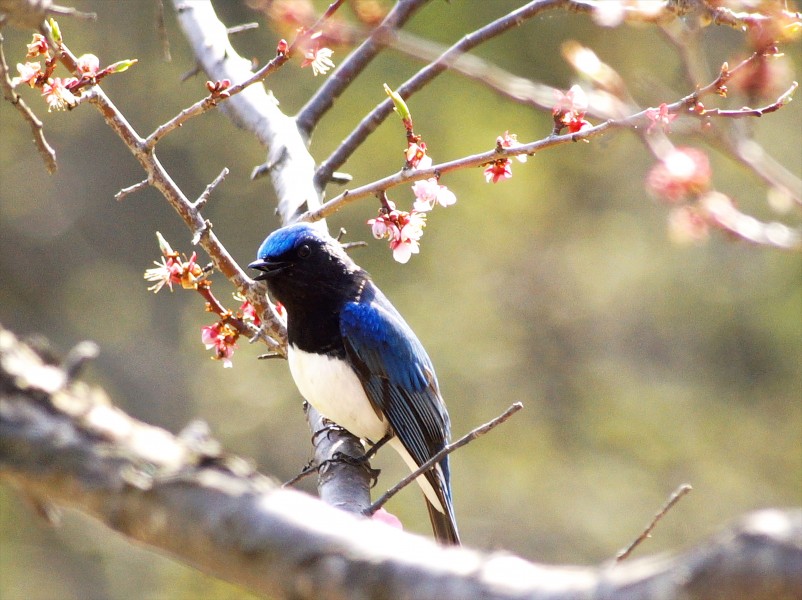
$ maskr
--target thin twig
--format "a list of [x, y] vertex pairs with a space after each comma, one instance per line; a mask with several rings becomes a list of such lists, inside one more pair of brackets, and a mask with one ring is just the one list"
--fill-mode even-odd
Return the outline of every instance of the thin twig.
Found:
[[170, 44], [165, 22], [165, 14], [163, 0], [155, 0], [156, 4], [156, 21], [155, 26], [162, 48], [162, 57], [165, 62], [171, 62], [171, 57]]
[[636, 539], [624, 549], [618, 552], [615, 559], [617, 563], [626, 559], [634, 550], [638, 546], [646, 539], [648, 538], [657, 524], [676, 503], [693, 489], [691, 485], [687, 484], [682, 484], [675, 490], [664, 505], [655, 515], [648, 525]]
[[259, 28], [259, 24], [256, 22], [250, 22], [239, 25], [230, 27], [225, 30], [229, 36], [237, 35], [247, 31], [253, 30]]
[[206, 187], [204, 191], [192, 205], [197, 209], [201, 209], [208, 201], [212, 192], [225, 178], [229, 174], [229, 170], [226, 166], [217, 177]]
[[790, 101], [793, 94], [799, 86], [798, 82], [794, 81], [787, 91], [781, 94], [775, 102], [760, 108], [745, 107], [738, 109], [705, 109], [699, 116], [715, 116], [728, 118], [761, 117], [766, 114], [774, 112], [780, 109]]
[[506, 421], [514, 414], [523, 408], [523, 404], [519, 402], [514, 403], [500, 415], [485, 424], [474, 429], [456, 441], [447, 445], [414, 471], [400, 481], [374, 502], [365, 513], [369, 516], [373, 514], [402, 489], [437, 464], [446, 456], [477, 438], [485, 434]]
[[[451, 62], [469, 50], [520, 25], [523, 21], [538, 15], [547, 10], [553, 9], [567, 4], [566, 0], [535, 0], [464, 36], [447, 50], [440, 58], [422, 69], [395, 90], [405, 99], [421, 89], [435, 78], [446, 70]], [[340, 167], [393, 110], [393, 102], [388, 97], [367, 114], [331, 155], [322, 162], [316, 173], [316, 184], [321, 188], [328, 183], [331, 173]]]
[[399, 0], [372, 34], [339, 65], [296, 115], [296, 121], [300, 130], [307, 136], [311, 134], [318, 122], [333, 105], [335, 101], [355, 79], [371, 62], [384, 46], [373, 38], [378, 32], [397, 29], [404, 25], [416, 12], [430, 0]]
[[0, 86], [3, 90], [3, 97], [15, 107], [29, 125], [33, 136], [33, 140], [45, 164], [46, 168], [51, 175], [57, 171], [56, 152], [50, 145], [45, 137], [42, 123], [14, 89], [9, 76], [9, 68], [5, 57], [3, 45], [3, 36], [0, 34]]
[[303, 479], [317, 472], [319, 467], [311, 462], [310, 462], [297, 474], [289, 480], [283, 483], [282, 486], [284, 488], [291, 487]]
[[120, 189], [114, 196], [116, 201], [122, 201], [126, 197], [131, 194], [139, 191], [149, 186], [149, 182], [147, 178], [143, 180], [130, 186]]

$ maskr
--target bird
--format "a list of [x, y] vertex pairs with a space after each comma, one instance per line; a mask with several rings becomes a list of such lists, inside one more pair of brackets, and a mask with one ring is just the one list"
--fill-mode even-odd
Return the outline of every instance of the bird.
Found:
[[[366, 272], [353, 261], [341, 244], [318, 226], [310, 223], [295, 223], [276, 230], [267, 237], [257, 251], [257, 259], [248, 266], [260, 272], [254, 279], [266, 282], [270, 295], [284, 306], [287, 321], [288, 363], [294, 381], [302, 396], [326, 418], [362, 440], [368, 449], [387, 442], [413, 471], [443, 449], [450, 441], [450, 419], [431, 360], [411, 328]], [[442, 544], [459, 545], [460, 541], [452, 500], [448, 455], [416, 480], [423, 491], [435, 538]]]

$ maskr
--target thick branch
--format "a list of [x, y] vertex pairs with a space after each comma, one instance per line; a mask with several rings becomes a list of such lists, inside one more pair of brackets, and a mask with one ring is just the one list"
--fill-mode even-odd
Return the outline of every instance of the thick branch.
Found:
[[[221, 110], [236, 124], [253, 133], [268, 149], [266, 164], [273, 166], [269, 170], [272, 183], [278, 197], [278, 209], [284, 222], [292, 221], [297, 212], [319, 206], [319, 196], [312, 183], [315, 165], [294, 120], [282, 113], [275, 98], [267, 92], [261, 83], [256, 83], [220, 105]], [[230, 43], [225, 25], [219, 20], [209, 0], [196, 0], [190, 3], [179, 0], [174, 1], [180, 24], [191, 46], [200, 66], [211, 80], [229, 79], [236, 85], [253, 77], [250, 61], [240, 56]]]
[[196, 425], [177, 437], [164, 430], [136, 421], [110, 404], [103, 391], [69, 379], [63, 369], [16, 339], [10, 332], [0, 329], [0, 478], [44, 505], [55, 503], [85, 512], [132, 539], [145, 543], [199, 569], [269, 597], [327, 598], [508, 599], [541, 599], [612, 598], [632, 600], [651, 598], [776, 600], [802, 597], [802, 510], [755, 512], [699, 547], [674, 558], [644, 559], [598, 567], [552, 567], [533, 564], [510, 555], [440, 547], [432, 542], [335, 509], [304, 494], [280, 488], [269, 479], [252, 471], [243, 460], [220, 452], [219, 445]]

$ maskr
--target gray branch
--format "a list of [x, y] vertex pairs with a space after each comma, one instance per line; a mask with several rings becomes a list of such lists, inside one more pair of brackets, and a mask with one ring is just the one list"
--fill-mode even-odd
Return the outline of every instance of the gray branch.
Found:
[[223, 452], [202, 426], [195, 423], [178, 436], [135, 420], [111, 404], [104, 391], [69, 378], [76, 369], [65, 369], [48, 354], [18, 340], [11, 332], [0, 328], [0, 480], [24, 493], [41, 506], [67, 506], [92, 516], [112, 529], [194, 567], [268, 597], [335, 598], [498, 599], [684, 599], [773, 600], [802, 598], [802, 510], [766, 510], [750, 514], [693, 550], [672, 557], [648, 558], [593, 567], [558, 567], [533, 564], [509, 554], [440, 547], [430, 541], [336, 509], [305, 494], [281, 488], [273, 481], [250, 468], [248, 462]]
[[[268, 150], [266, 164], [278, 198], [278, 210], [284, 223], [293, 221], [300, 212], [319, 206], [319, 195], [313, 185], [315, 163], [294, 120], [279, 109], [278, 101], [258, 82], [221, 104], [221, 109], [237, 125], [253, 133]], [[225, 25], [220, 21], [209, 0], [195, 0], [191, 2], [173, 0], [180, 24], [192, 48], [199, 65], [212, 81], [227, 79], [237, 84], [250, 78], [253, 74], [250, 61], [239, 55], [230, 43]]]

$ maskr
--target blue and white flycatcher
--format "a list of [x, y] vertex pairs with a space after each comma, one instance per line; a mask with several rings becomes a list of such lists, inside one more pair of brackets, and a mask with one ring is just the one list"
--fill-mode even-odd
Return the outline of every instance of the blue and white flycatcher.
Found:
[[[450, 421], [432, 364], [421, 343], [399, 313], [374, 283], [367, 272], [354, 263], [338, 242], [311, 224], [298, 223], [274, 231], [262, 244], [251, 267], [261, 272], [255, 279], [266, 281], [270, 294], [286, 308], [288, 337], [288, 361], [293, 378], [302, 396], [324, 416], [371, 446], [390, 436], [389, 443], [413, 471], [442, 449], [450, 439]], [[424, 493], [435, 536], [440, 542], [458, 544], [459, 538], [451, 497], [449, 461], [447, 456], [417, 480]]]

